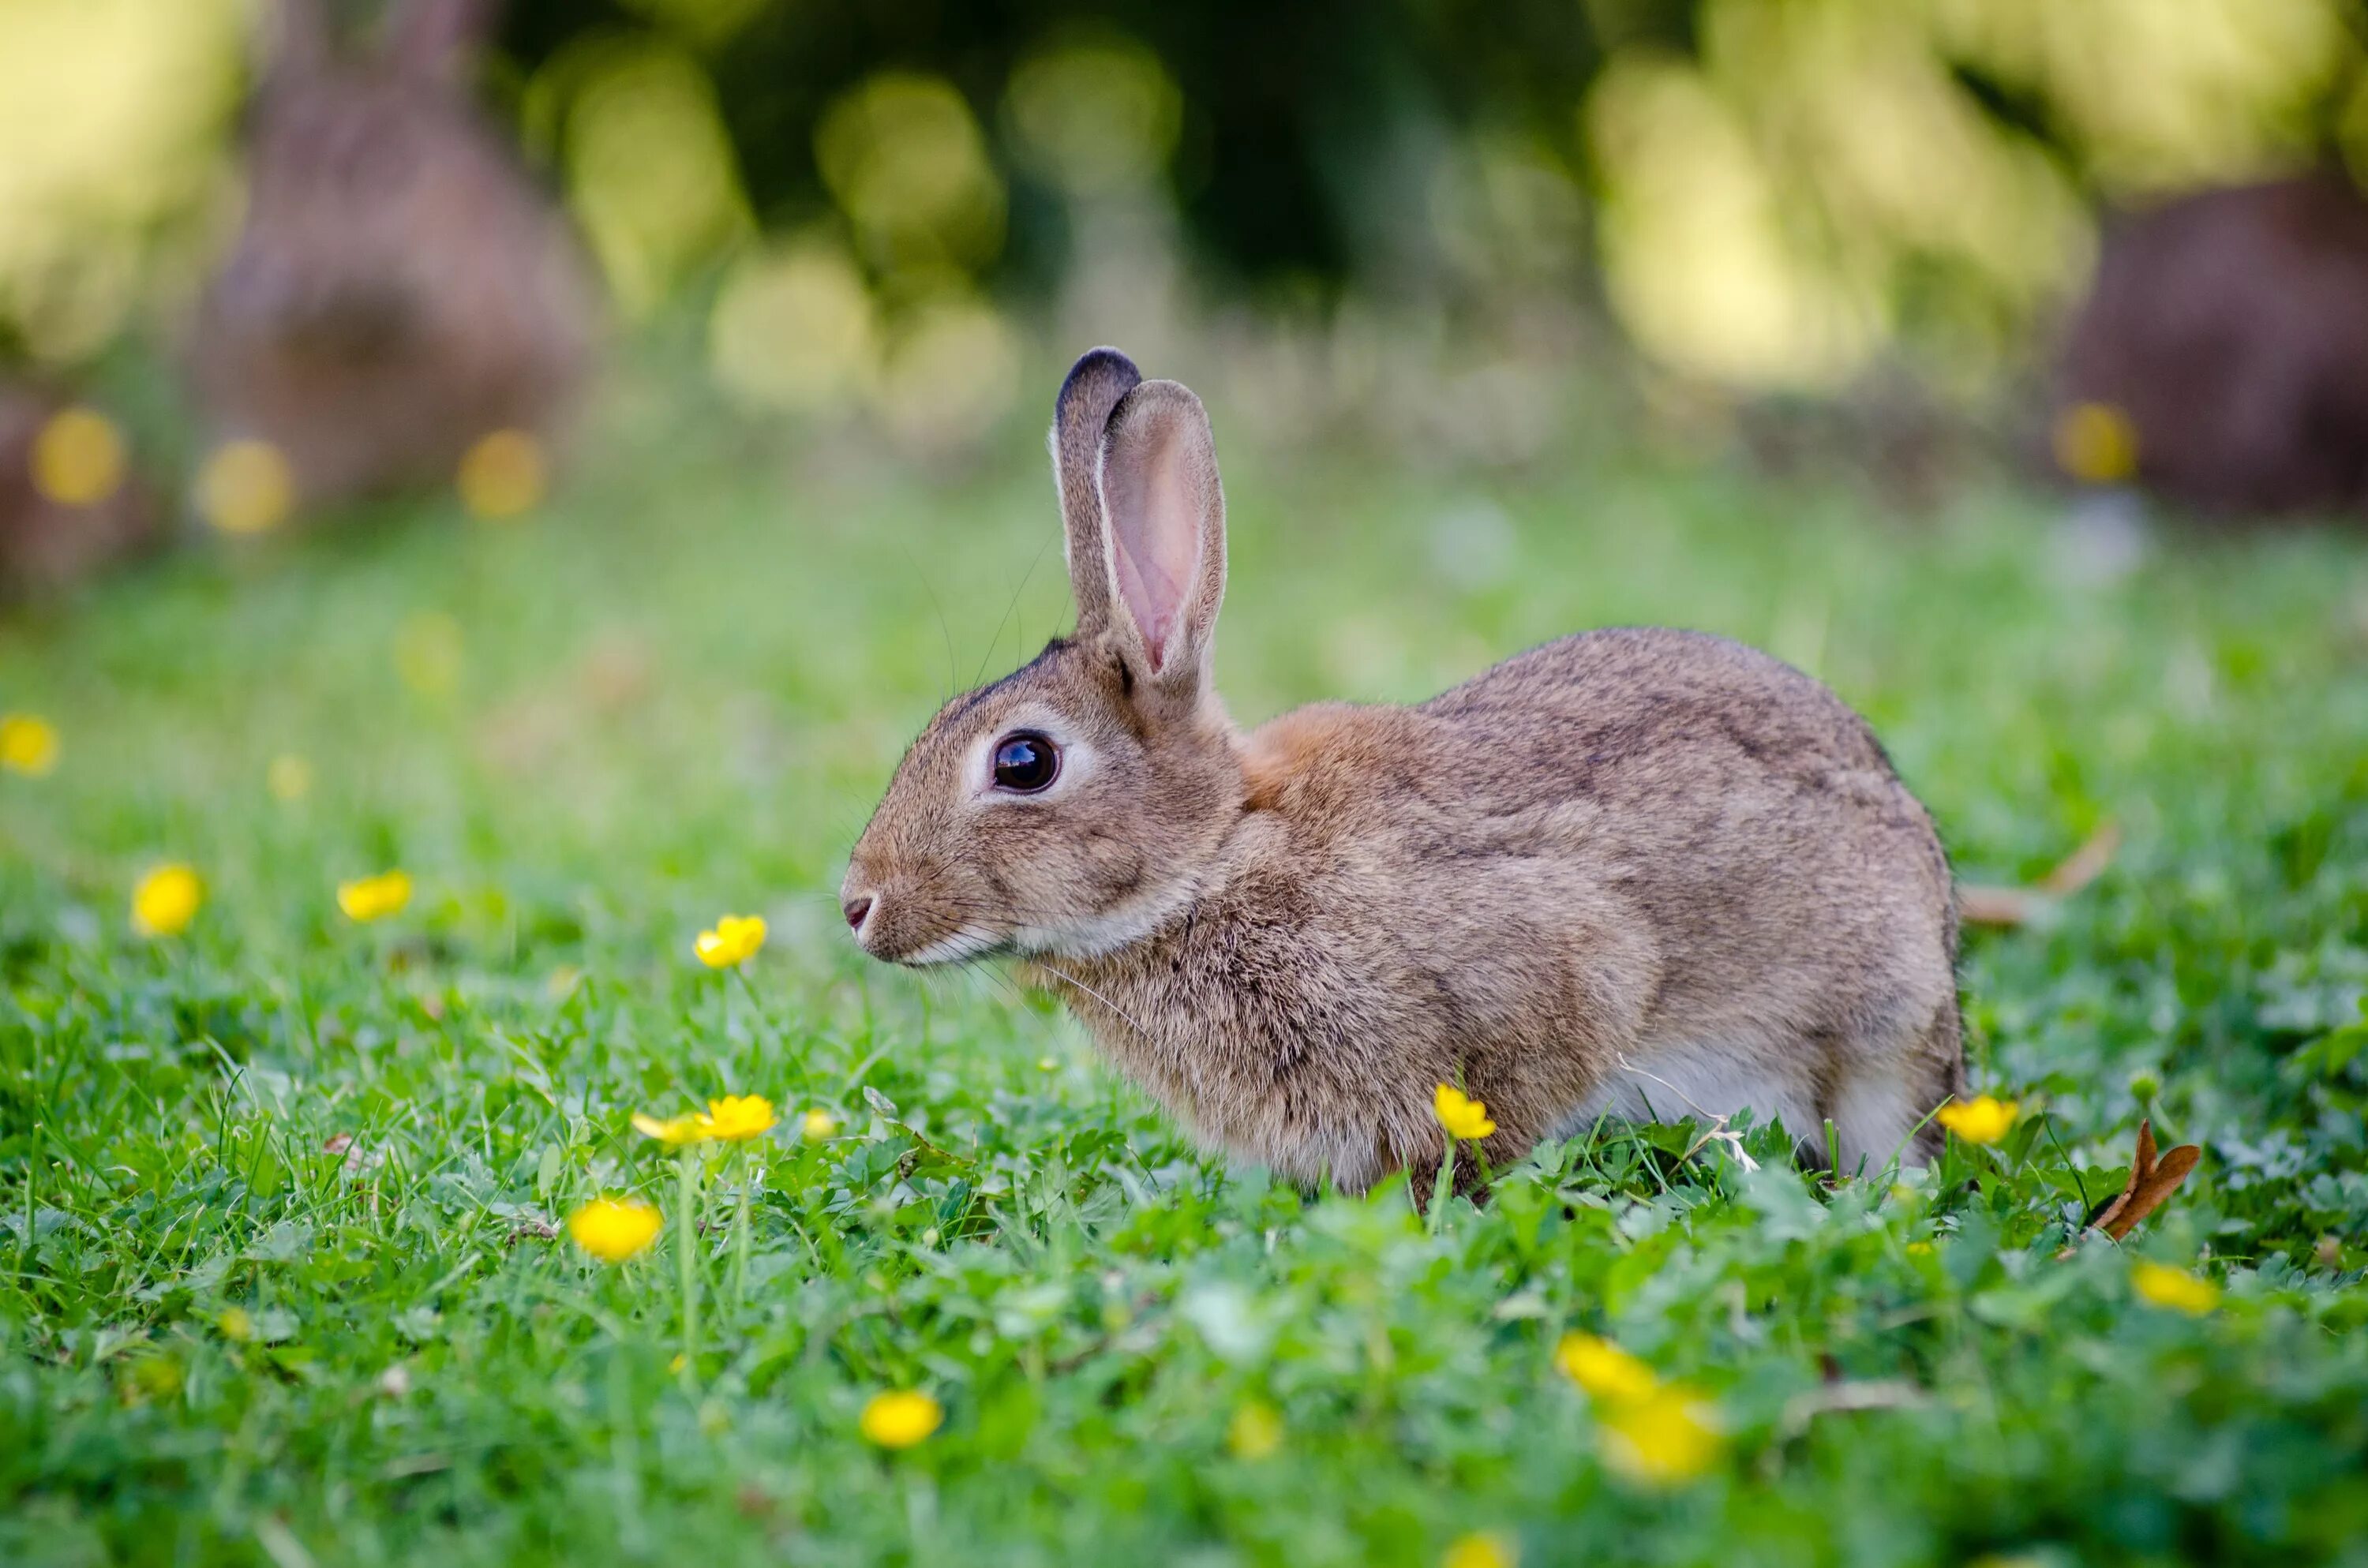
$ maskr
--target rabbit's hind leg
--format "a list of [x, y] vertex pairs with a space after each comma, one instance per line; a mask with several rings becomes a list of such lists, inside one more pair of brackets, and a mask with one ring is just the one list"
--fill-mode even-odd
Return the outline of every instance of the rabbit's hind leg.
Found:
[[1910, 1042], [1855, 1056], [1837, 1085], [1831, 1102], [1836, 1138], [1844, 1176], [1863, 1170], [1870, 1175], [1896, 1156], [1903, 1164], [1921, 1165], [1939, 1156], [1945, 1135], [1930, 1113], [1963, 1088], [1961, 1028], [1956, 999], [1952, 991]]

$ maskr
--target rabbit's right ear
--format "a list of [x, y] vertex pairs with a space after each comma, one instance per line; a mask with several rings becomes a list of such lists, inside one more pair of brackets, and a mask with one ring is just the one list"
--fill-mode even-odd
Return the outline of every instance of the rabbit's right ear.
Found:
[[1198, 701], [1207, 683], [1214, 626], [1223, 596], [1225, 574], [1224, 506], [1211, 428], [1204, 408], [1191, 391], [1172, 381], [1152, 381], [1131, 391], [1116, 407], [1103, 438], [1099, 485], [1113, 586], [1111, 631], [1159, 690], [1190, 703]]
[[1119, 401], [1143, 381], [1140, 371], [1126, 356], [1114, 348], [1097, 347], [1075, 363], [1057, 395], [1051, 443], [1064, 530], [1064, 550], [1081, 636], [1097, 632], [1110, 622], [1112, 580], [1107, 545], [1099, 473], [1104, 433]]

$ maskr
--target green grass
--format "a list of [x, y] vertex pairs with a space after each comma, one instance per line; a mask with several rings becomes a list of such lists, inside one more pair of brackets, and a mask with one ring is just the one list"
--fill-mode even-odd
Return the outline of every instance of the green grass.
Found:
[[[2016, 1133], [1903, 1184], [1799, 1176], [1759, 1130], [1737, 1150], [1679, 1130], [1608, 1130], [1541, 1153], [1428, 1230], [1402, 1188], [1313, 1200], [1199, 1153], [1100, 1064], [1070, 1022], [985, 973], [922, 979], [863, 963], [835, 916], [841, 859], [905, 740], [943, 694], [1030, 652], [1064, 614], [1053, 510], [1032, 430], [986, 475], [938, 479], [865, 455], [644, 413], [595, 448], [561, 503], [523, 528], [473, 526], [443, 503], [247, 552], [199, 550], [0, 630], [0, 705], [53, 718], [65, 751], [51, 777], [0, 784], [0, 1562], [1431, 1562], [1466, 1531], [1503, 1531], [1525, 1562], [2368, 1562], [2368, 547], [2331, 533], [2177, 542], [2110, 587], [2063, 571], [2048, 499], [1986, 490], [1905, 521], [1838, 487], [1772, 489], [1723, 468], [1596, 457], [1514, 480], [1465, 477], [1377, 456], [1258, 451], [1218, 411], [1235, 545], [1220, 676], [1247, 721], [1315, 696], [1418, 697], [1536, 641], [1587, 624], [1658, 619], [1731, 631], [1816, 669], [1872, 716], [1970, 877], [2032, 877], [2110, 817], [2126, 835], [2112, 869], [2046, 926], [1971, 938], [1964, 972], [1975, 1084], [2022, 1100]], [[683, 1366], [677, 1231], [621, 1268], [592, 1265], [551, 1226], [597, 1191], [674, 1200], [675, 1163], [627, 1123], [732, 1090], [780, 1101], [784, 1127], [703, 1178], [700, 1351]], [[1565, 1330], [1603, 1334], [1713, 1403], [1726, 1441], [1705, 1475], [1657, 1490], [1605, 1466], [1603, 1416], [1551, 1361]], [[2146, 1113], [2205, 1155], [2188, 1188], [2124, 1247], [2066, 1242], [2120, 1179]], [[128, 890], [162, 859], [197, 865], [210, 899], [180, 939], [133, 937]], [[858, 1436], [864, 1401], [894, 1387], [942, 1399], [945, 1427], [895, 1456]], [[700, 968], [690, 939], [725, 911], [766, 913], [773, 936], [743, 976]], [[2193, 1269], [2226, 1287], [2218, 1310], [2191, 1318], [2133, 1293], [2139, 1256]], [[336, 913], [336, 881], [393, 865], [417, 879], [408, 911], [364, 927]], [[1270, 1455], [1234, 1454], [1228, 1423], [1255, 1402], [1282, 1420]], [[310, 759], [313, 791], [284, 805], [264, 785], [277, 754]], [[844, 1120], [827, 1142], [797, 1136], [810, 1107]], [[744, 1275], [733, 1217], [753, 1170]]]

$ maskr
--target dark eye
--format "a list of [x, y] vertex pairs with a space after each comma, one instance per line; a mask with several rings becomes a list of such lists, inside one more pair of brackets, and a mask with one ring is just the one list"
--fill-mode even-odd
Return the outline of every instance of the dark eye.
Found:
[[1059, 776], [1060, 752], [1053, 740], [1034, 732], [1018, 732], [1001, 738], [994, 752], [994, 782], [998, 788], [1025, 794], [1042, 790]]

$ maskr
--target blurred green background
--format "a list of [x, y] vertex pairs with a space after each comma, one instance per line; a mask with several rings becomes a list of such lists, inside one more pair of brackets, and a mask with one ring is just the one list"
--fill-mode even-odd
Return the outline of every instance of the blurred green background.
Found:
[[[481, 86], [582, 224], [625, 324], [673, 323], [735, 403], [760, 413], [837, 419], [859, 409], [916, 446], [963, 447], [1015, 404], [1029, 349], [1111, 339], [1268, 400], [1408, 424], [1409, 374], [1500, 370], [1497, 402], [1520, 402], [1519, 378], [1588, 360], [1607, 375], [1606, 327], [1695, 389], [1837, 392], [1893, 363], [1960, 401], [2031, 365], [2092, 257], [2100, 207], [2325, 163], [2368, 170], [2368, 50], [2357, 0], [1410, 0], [1373, 5], [940, 4], [939, 0], [520, 0], [503, 14]], [[35, 363], [75, 365], [128, 334], [163, 341], [237, 208], [234, 131], [263, 17], [245, 0], [8, 0], [0, 34], [0, 344]], [[1430, 435], [1503, 454], [1544, 441], [1497, 429]], [[332, 6], [365, 34], [375, 6]]]
[[[2013, 1565], [2364, 1562], [2368, 1430], [2368, 540], [2342, 527], [2190, 531], [2040, 483], [2038, 383], [2116, 206], [2314, 166], [2368, 171], [2368, 32], [2340, 0], [1611, 0], [1103, 6], [871, 0], [519, 0], [470, 86], [567, 206], [607, 285], [608, 365], [561, 465], [332, 506], [260, 537], [194, 539], [199, 436], [179, 366], [192, 303], [241, 216], [240, 141], [268, 13], [231, 0], [0, 0], [0, 374], [106, 410], [186, 547], [0, 613], [0, 1560], [4, 1563], [916, 1563]], [[904, 744], [946, 695], [1024, 659], [1069, 617], [1042, 432], [1061, 369], [1101, 341], [1207, 396], [1226, 477], [1232, 566], [1218, 673], [1245, 723], [1313, 699], [1416, 699], [1532, 643], [1589, 624], [1676, 622], [1749, 640], [1826, 680], [1869, 716], [1970, 881], [2027, 885], [2111, 824], [2120, 845], [2092, 886], [1965, 945], [1968, 1077], [2021, 1108], [2009, 1137], [1893, 1183], [1796, 1174], [1773, 1130], [1595, 1129], [1503, 1172], [1486, 1208], [1298, 1194], [1195, 1147], [1054, 1009], [982, 970], [913, 975], [862, 960], [835, 907], [843, 858]], [[1602, 1334], [1702, 1397], [1716, 1428], [1693, 1473], [1644, 1485], [1606, 1459], [1609, 1413], [1554, 1369], [1560, 1334]], [[782, 1125], [701, 1171], [710, 1230], [681, 1224], [674, 1158], [630, 1127], [731, 1092], [776, 1100]], [[2203, 1159], [2180, 1196], [2122, 1247], [2083, 1235], [2146, 1119]], [[567, 1215], [604, 1192], [669, 1205], [657, 1253], [609, 1269], [566, 1241]], [[859, 1414], [884, 1390], [928, 1392], [946, 1424], [902, 1454], [866, 1442]], [[160, 865], [192, 869], [186, 928], [142, 935], [133, 890]], [[692, 938], [729, 911], [771, 922], [745, 971], [702, 969]], [[416, 891], [375, 924], [340, 913], [339, 883], [400, 868]], [[124, 455], [85, 419], [55, 475], [96, 488]], [[2189, 1309], [2145, 1294], [2138, 1260], [2194, 1274]]]

